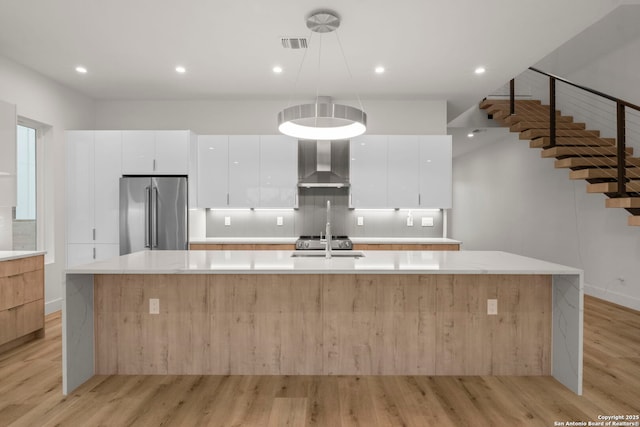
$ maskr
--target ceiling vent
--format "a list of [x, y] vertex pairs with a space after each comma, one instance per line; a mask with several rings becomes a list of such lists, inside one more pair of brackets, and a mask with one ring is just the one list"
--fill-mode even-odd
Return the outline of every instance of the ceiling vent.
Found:
[[308, 42], [306, 38], [305, 38], [282, 37], [281, 40], [282, 46], [287, 49], [306, 49], [308, 46]]

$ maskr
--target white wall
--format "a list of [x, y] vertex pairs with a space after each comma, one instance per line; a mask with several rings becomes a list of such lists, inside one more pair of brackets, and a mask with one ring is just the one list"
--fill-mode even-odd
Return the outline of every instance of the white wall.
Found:
[[[189, 129], [198, 134], [277, 134], [277, 113], [288, 105], [283, 100], [175, 100], [173, 101], [98, 101], [96, 105], [96, 129]], [[363, 100], [365, 110], [368, 115], [368, 133], [375, 134], [446, 134], [446, 100]], [[357, 102], [335, 99], [335, 102], [358, 106]]]
[[605, 195], [586, 193], [586, 181], [569, 181], [567, 169], [554, 169], [554, 159], [540, 159], [540, 149], [528, 149], [528, 141], [520, 141], [516, 133], [510, 133], [494, 143], [455, 158], [453, 164], [453, 209], [450, 217], [451, 237], [462, 241], [464, 250], [497, 250], [511, 252], [579, 268], [585, 271], [585, 293], [640, 310], [640, 227], [627, 227], [627, 211], [620, 209], [605, 209]]
[[45, 311], [49, 313], [61, 308], [63, 275], [65, 262], [65, 191], [64, 187], [65, 167], [64, 129], [92, 129], [95, 125], [95, 112], [93, 100], [63, 86], [28, 68], [22, 66], [0, 55], [0, 99], [16, 105], [18, 116], [27, 118], [49, 126], [45, 135], [44, 180], [45, 230], [48, 254], [46, 259], [45, 278]]

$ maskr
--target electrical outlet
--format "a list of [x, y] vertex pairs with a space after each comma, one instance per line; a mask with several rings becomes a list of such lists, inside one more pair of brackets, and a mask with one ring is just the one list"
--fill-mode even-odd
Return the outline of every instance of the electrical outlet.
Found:
[[363, 226], [364, 224], [364, 217], [362, 216], [358, 216], [357, 219], [357, 225], [359, 226]]
[[159, 299], [155, 298], [150, 298], [149, 301], [149, 313], [152, 314], [159, 314], [160, 310], [159, 301]]
[[496, 299], [488, 299], [487, 302], [487, 314], [490, 315], [497, 315], [498, 313], [498, 300]]
[[229, 216], [225, 216], [224, 219], [224, 225], [226, 226], [230, 226], [231, 224], [231, 217]]
[[408, 227], [413, 227], [413, 218], [412, 216], [408, 216], [406, 222]]
[[283, 217], [281, 216], [277, 216], [276, 220], [277, 226], [283, 226]]
[[424, 227], [433, 227], [434, 225], [434, 221], [433, 217], [422, 217], [421, 220], [421, 226]]

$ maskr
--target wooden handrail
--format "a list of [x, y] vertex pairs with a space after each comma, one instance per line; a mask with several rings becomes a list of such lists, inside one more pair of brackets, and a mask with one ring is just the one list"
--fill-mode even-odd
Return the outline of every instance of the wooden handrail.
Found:
[[580, 89], [605, 98], [614, 102], [619, 103], [627, 107], [640, 111], [640, 107], [627, 101], [623, 100], [585, 86], [577, 84], [568, 80], [553, 74], [542, 71], [533, 67], [528, 68], [533, 71], [555, 79], [556, 81], [560, 81]]
[[[549, 77], [549, 128], [550, 132], [549, 139], [549, 145], [543, 148], [550, 148], [556, 146], [556, 82], [559, 81], [616, 103], [617, 154], [617, 197], [626, 197], [626, 167], [625, 108], [628, 107], [640, 112], [640, 107], [627, 101], [615, 97], [585, 86], [574, 83], [564, 78], [540, 70], [533, 67], [529, 67], [530, 70]], [[515, 109], [515, 79], [510, 80], [510, 115], [516, 114]]]

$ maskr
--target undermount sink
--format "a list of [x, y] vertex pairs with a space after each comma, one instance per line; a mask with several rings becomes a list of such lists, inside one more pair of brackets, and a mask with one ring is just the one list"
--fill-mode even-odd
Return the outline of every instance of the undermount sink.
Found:
[[[311, 258], [325, 258], [326, 254], [324, 250], [320, 250], [316, 251], [294, 251], [290, 257]], [[357, 251], [347, 250], [345, 251], [332, 251], [331, 256], [333, 258], [352, 258], [357, 259], [365, 256], [363, 252]]]

